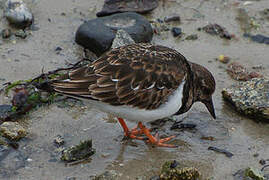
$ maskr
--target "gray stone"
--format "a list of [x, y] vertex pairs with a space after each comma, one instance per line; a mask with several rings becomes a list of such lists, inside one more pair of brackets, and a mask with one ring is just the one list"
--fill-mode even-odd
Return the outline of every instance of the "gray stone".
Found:
[[102, 55], [106, 51], [110, 48], [118, 30], [122, 29], [128, 33], [136, 43], [147, 42], [151, 41], [153, 35], [153, 31], [149, 22], [142, 16], [136, 13], [129, 12], [125, 13], [122, 13], [104, 17], [94, 19], [86, 22], [79, 27], [76, 33], [75, 41], [82, 46], [88, 49], [93, 52], [98, 56]]
[[264, 78], [253, 78], [251, 80], [232, 85], [231, 87], [223, 89], [222, 94], [224, 99], [229, 102], [234, 106], [235, 106], [236, 110], [243, 114], [251, 117], [256, 119], [257, 120], [263, 120], [269, 122], [269, 80]]
[[4, 29], [1, 31], [1, 35], [3, 39], [4, 39], [11, 38], [9, 37], [13, 34], [12, 33], [10, 29]]
[[6, 6], [5, 9], [4, 15], [10, 23], [16, 26], [24, 28], [31, 25], [33, 21], [33, 16], [32, 14], [26, 5], [22, 0], [7, 0], [6, 4], [4, 5]]
[[0, 134], [5, 137], [9, 139], [10, 140], [18, 140], [26, 136], [27, 134], [26, 130], [18, 123], [16, 122], [4, 122], [4, 123], [0, 125]]
[[127, 32], [121, 29], [119, 31], [118, 29], [115, 39], [113, 41], [111, 48], [115, 48], [131, 44], [134, 44], [135, 42]]

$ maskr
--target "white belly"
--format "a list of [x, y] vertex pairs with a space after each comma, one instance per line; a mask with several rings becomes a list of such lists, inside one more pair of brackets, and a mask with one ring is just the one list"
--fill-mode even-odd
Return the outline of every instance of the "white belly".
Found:
[[184, 80], [178, 88], [177, 88], [173, 94], [169, 96], [168, 101], [164, 104], [161, 105], [158, 109], [152, 110], [145, 110], [132, 107], [124, 105], [122, 106], [113, 106], [105, 103], [94, 101], [90, 101], [90, 104], [103, 111], [111, 114], [117, 117], [120, 117], [128, 120], [135, 121], [139, 121], [146, 122], [167, 117], [168, 117], [174, 114], [179, 110], [182, 105], [183, 89], [185, 81]]

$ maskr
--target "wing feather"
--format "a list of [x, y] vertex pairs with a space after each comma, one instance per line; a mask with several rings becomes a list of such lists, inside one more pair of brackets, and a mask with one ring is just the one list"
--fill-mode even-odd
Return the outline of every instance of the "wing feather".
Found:
[[183, 80], [190, 73], [188, 67], [189, 65], [187, 61], [181, 54], [174, 50], [167, 47], [140, 43], [117, 48], [108, 52], [91, 64], [72, 70], [62, 78], [54, 81], [52, 85], [56, 91], [62, 93], [84, 98], [88, 98], [114, 105], [127, 105], [139, 108], [152, 109], [158, 108], [161, 104], [166, 102], [168, 98], [178, 87]]

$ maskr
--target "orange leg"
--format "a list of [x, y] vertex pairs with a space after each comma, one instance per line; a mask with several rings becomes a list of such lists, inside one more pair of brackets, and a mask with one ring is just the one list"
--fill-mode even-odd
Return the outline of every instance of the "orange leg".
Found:
[[159, 138], [158, 134], [155, 135], [155, 137], [151, 135], [150, 130], [144, 126], [140, 121], [138, 124], [139, 128], [143, 131], [143, 133], [150, 139], [147, 141], [158, 146], [164, 147], [168, 147], [173, 148], [177, 147], [177, 146], [169, 144], [165, 144], [164, 142], [171, 140], [171, 139], [177, 137], [175, 136], [171, 136], [166, 138], [160, 139]]
[[146, 138], [141, 137], [136, 136], [139, 135], [143, 134], [143, 131], [142, 130], [138, 130], [137, 127], [132, 129], [131, 131], [130, 131], [125, 122], [122, 118], [118, 118], [118, 120], [122, 127], [124, 131], [124, 135], [127, 137], [131, 138], [132, 139], [136, 139], [143, 140]]

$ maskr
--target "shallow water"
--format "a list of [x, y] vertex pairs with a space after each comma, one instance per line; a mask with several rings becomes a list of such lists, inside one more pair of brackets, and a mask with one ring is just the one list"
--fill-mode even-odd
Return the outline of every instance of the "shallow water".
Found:
[[[269, 159], [269, 125], [257, 123], [252, 120], [237, 114], [229, 104], [224, 103], [221, 94], [221, 89], [235, 82], [228, 75], [225, 70], [226, 65], [214, 60], [221, 54], [226, 55], [239, 62], [249, 68], [261, 64], [265, 69], [260, 72], [268, 77], [269, 71], [269, 56], [268, 45], [254, 43], [242, 37], [243, 33], [236, 18], [238, 7], [246, 8], [250, 16], [260, 17], [258, 12], [269, 6], [268, 0], [252, 1], [254, 3], [247, 6], [242, 5], [244, 1], [228, 0], [220, 1], [216, 0], [208, 1], [184, 0], [175, 2], [161, 1], [159, 7], [146, 17], [150, 19], [163, 18], [168, 15], [178, 13], [181, 17], [182, 22], [180, 26], [186, 34], [198, 34], [198, 40], [192, 41], [184, 41], [172, 37], [171, 32], [165, 32], [161, 35], [154, 36], [153, 43], [165, 45], [181, 52], [188, 60], [206, 66], [213, 74], [217, 83], [217, 88], [214, 97], [217, 119], [213, 121], [203, 104], [196, 103], [189, 112], [182, 116], [175, 117], [179, 120], [197, 124], [196, 130], [181, 131], [177, 130], [171, 131], [172, 121], [167, 121], [159, 130], [160, 134], [168, 136], [173, 134], [179, 135], [171, 142], [180, 146], [176, 149], [162, 148], [154, 148], [140, 141], [122, 142], [123, 134], [120, 125], [109, 116], [91, 107], [77, 106], [60, 107], [56, 104], [42, 107], [19, 120], [28, 130], [30, 134], [23, 140], [19, 142], [20, 148], [11, 152], [0, 161], [2, 179], [64, 179], [68, 177], [75, 177], [79, 179], [86, 179], [105, 170], [112, 169], [121, 175], [120, 179], [134, 179], [139, 176], [145, 179], [157, 174], [162, 163], [171, 159], [176, 159], [181, 163], [198, 168], [202, 173], [204, 177], [214, 177], [214, 179], [233, 179], [233, 175], [237, 170], [251, 166], [260, 169], [259, 159]], [[38, 0], [32, 1], [27, 1], [35, 17], [35, 25], [40, 28], [25, 40], [16, 39], [16, 43], [0, 41], [0, 58], [1, 62], [0, 71], [0, 83], [22, 79], [32, 78], [40, 74], [42, 70], [47, 71], [62, 67], [69, 63], [73, 63], [82, 57], [82, 48], [75, 44], [74, 39], [75, 31], [84, 20], [95, 18], [95, 13], [101, 9], [103, 1], [92, 0], [91, 2], [84, 0], [50, 0], [42, 1]], [[52, 141], [58, 134], [62, 135], [66, 142], [66, 147], [76, 144], [85, 139], [93, 139], [93, 145], [96, 151], [89, 163], [70, 166], [65, 164], [59, 160], [59, 155]], [[217, 23], [227, 28], [229, 32], [234, 34], [239, 39], [229, 41], [197, 31], [198, 27], [204, 26], [208, 23]], [[225, 149], [233, 153], [233, 157], [229, 158], [222, 154], [206, 150], [210, 145]], [[263, 20], [260, 29], [251, 32], [269, 35], [269, 22]], [[203, 136], [214, 136], [215, 141], [201, 140]], [[58, 45], [64, 49], [57, 55], [55, 49]], [[6, 22], [1, 18], [0, 27], [7, 27]], [[137, 124], [133, 122], [127, 122], [131, 128]], [[3, 97], [0, 101], [2, 104], [9, 101]], [[234, 4], [240, 2], [239, 7]], [[259, 154], [257, 158], [253, 156]], [[65, 16], [60, 14], [64, 12]]]

